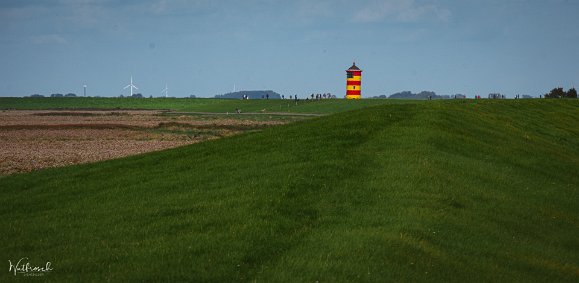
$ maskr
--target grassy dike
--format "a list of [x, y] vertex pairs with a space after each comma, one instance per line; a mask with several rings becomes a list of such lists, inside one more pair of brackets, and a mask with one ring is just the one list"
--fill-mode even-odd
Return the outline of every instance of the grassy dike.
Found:
[[[0, 259], [5, 261], [28, 257], [32, 264], [41, 265], [50, 260], [54, 270], [41, 279], [46, 281], [99, 282], [185, 281], [202, 282], [255, 281], [266, 282], [455, 282], [476, 281], [499, 282], [577, 282], [579, 278], [579, 101], [516, 100], [506, 101], [434, 101], [384, 105], [322, 117], [242, 135], [164, 151], [93, 164], [52, 169], [0, 178]], [[0, 282], [31, 279], [5, 271], [0, 272]]]
[[269, 100], [257, 99], [249, 100], [201, 98], [197, 99], [177, 98], [143, 98], [139, 99], [131, 98], [94, 98], [90, 97], [62, 98], [17, 98], [13, 97], [5, 98], [0, 98], [0, 110], [8, 109], [29, 110], [54, 109], [164, 109], [177, 111], [234, 113], [239, 108], [243, 112], [260, 112], [265, 109], [265, 112], [312, 113], [328, 114], [358, 109], [371, 106], [396, 103], [407, 103], [401, 100], [367, 99], [354, 101], [341, 99], [315, 100], [301, 100], [297, 102], [288, 99], [284, 100], [274, 99]]

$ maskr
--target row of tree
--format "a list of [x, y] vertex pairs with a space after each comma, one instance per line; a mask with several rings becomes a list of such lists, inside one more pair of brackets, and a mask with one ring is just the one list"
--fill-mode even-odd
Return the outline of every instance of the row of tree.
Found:
[[549, 93], [545, 94], [545, 98], [577, 98], [577, 92], [575, 88], [572, 88], [565, 92], [563, 89], [563, 88], [558, 87], [560, 88], [555, 88], [550, 91]]
[[[461, 98], [467, 98], [463, 94], [457, 94], [452, 96], [444, 95], [438, 95], [434, 92], [430, 91], [423, 91], [419, 93], [413, 93], [409, 91], [404, 91], [393, 94], [388, 97], [385, 95], [376, 96], [372, 98], [381, 98], [414, 99], [438, 99]], [[268, 98], [277, 99], [282, 98], [279, 94], [270, 90], [271, 91], [243, 91], [225, 94], [223, 95], [216, 95], [215, 98], [240, 98], [244, 95], [248, 95], [249, 98], [254, 99], [263, 98], [266, 94]], [[577, 92], [575, 88], [572, 88], [565, 92], [561, 87], [553, 89], [548, 93], [543, 96], [546, 98], [578, 98]], [[60, 93], [54, 93], [49, 96], [53, 98], [66, 97], [78, 97], [75, 93], [62, 94]], [[506, 97], [499, 93], [492, 93], [487, 97], [490, 99], [503, 99]], [[145, 97], [141, 93], [133, 94], [132, 98], [141, 98]], [[29, 97], [45, 97], [44, 95], [34, 94]], [[524, 94], [522, 98], [533, 98], [530, 96]], [[195, 98], [195, 96], [191, 94], [190, 98]], [[122, 94], [120, 97], [124, 97]]]
[[76, 97], [78, 96], [74, 93], [63, 94], [59, 93], [54, 93], [53, 95], [52, 93], [50, 97]]
[[[56, 98], [63, 97], [76, 97], [78, 96], [74, 93], [63, 94], [59, 93], [54, 93], [49, 96], [50, 97]], [[42, 98], [46, 96], [38, 94], [33, 94], [29, 96], [31, 97]]]
[[[374, 98], [379, 98], [402, 99], [438, 99], [461, 98], [466, 98], [466, 96], [462, 94], [456, 94], [451, 96], [447, 95], [438, 95], [432, 91], [423, 91], [419, 93], [413, 93], [409, 91], [404, 91], [396, 93], [389, 96], [383, 95], [371, 97]], [[567, 91], [564, 91], [563, 88], [554, 88], [548, 93], [543, 96], [546, 98], [578, 98], [577, 92], [575, 88], [572, 88]], [[489, 99], [504, 99], [507, 97], [500, 93], [490, 93], [488, 96]], [[518, 95], [514, 98], [525, 98], [529, 99], [534, 97], [527, 95]]]
[[434, 99], [456, 99], [460, 98], [461, 99], [466, 98], [466, 96], [462, 94], [456, 94], [451, 96], [449, 95], [438, 95], [433, 91], [422, 91], [418, 93], [413, 93], [410, 91], [401, 91], [403, 92], [398, 92], [390, 95], [390, 96], [383, 95], [377, 96], [371, 98], [390, 99], [420, 99], [424, 100], [429, 99], [427, 100]]

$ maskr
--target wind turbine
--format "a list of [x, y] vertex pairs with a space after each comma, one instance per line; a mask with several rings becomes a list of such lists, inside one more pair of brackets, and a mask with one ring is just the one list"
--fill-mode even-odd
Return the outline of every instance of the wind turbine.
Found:
[[134, 85], [133, 84], [133, 79], [131, 75], [130, 84], [124, 87], [124, 89], [131, 87], [130, 88], [130, 92], [132, 98], [133, 95], [133, 88], [138, 90], [138, 88]]
[[168, 96], [168, 88], [167, 83], [164, 89], [163, 89], [161, 93], [164, 93], [165, 94], [165, 98], [169, 97]]

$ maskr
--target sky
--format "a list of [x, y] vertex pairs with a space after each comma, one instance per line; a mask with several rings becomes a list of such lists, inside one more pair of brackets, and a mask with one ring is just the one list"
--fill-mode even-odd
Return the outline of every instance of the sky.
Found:
[[0, 0], [0, 96], [28, 96], [32, 94], [73, 93], [83, 95], [83, 85], [87, 84], [87, 96], [129, 96], [129, 89], [124, 89], [132, 76], [138, 92], [146, 96], [161, 96], [166, 84], [172, 97], [211, 97], [236, 90], [273, 90], [281, 94], [305, 96], [314, 93], [331, 93], [341, 98], [345, 95], [346, 71], [354, 62], [362, 69], [362, 97], [386, 95], [402, 91], [434, 91], [440, 95], [464, 94], [469, 96], [501, 93], [513, 98], [516, 94], [537, 96], [557, 87], [570, 88], [579, 83], [579, 1], [570, 0], [252, 0]]

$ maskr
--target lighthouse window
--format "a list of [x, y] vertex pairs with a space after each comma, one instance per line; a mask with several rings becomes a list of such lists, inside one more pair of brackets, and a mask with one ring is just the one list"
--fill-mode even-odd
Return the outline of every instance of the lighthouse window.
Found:
[[356, 86], [353, 86], [354, 91], [356, 88]]
[[347, 78], [353, 78], [353, 74], [351, 73], [347, 73]]

